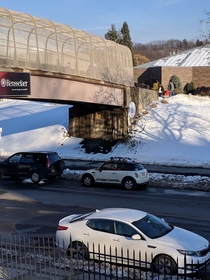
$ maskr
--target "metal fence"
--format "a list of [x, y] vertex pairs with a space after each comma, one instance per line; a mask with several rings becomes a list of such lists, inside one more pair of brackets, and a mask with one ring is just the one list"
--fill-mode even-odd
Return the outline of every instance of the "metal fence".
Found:
[[[206, 267], [194, 274], [191, 273], [179, 275], [168, 275], [165, 273], [159, 273], [152, 269], [150, 263], [147, 268], [142, 268], [138, 265], [134, 267], [134, 264], [141, 263], [141, 260], [135, 260], [128, 258], [121, 258], [120, 264], [117, 264], [112, 260], [120, 256], [103, 255], [103, 261], [99, 260], [95, 261], [91, 259], [87, 260], [72, 259], [72, 250], [70, 250], [68, 255], [67, 252], [56, 247], [53, 239], [43, 238], [29, 238], [17, 236], [0, 235], [0, 279], [9, 280], [9, 279], [36, 280], [40, 279], [51, 280], [69, 280], [73, 279], [84, 280], [88, 279], [93, 280], [127, 279], [142, 280], [160, 280], [191, 279], [195, 280], [197, 279], [204, 280], [210, 279], [210, 273]], [[89, 254], [94, 255], [94, 251]]]

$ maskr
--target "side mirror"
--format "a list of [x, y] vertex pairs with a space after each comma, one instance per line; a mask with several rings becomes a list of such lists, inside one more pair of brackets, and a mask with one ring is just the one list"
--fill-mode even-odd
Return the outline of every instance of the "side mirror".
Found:
[[136, 234], [132, 235], [132, 240], [141, 240], [141, 236], [139, 234]]

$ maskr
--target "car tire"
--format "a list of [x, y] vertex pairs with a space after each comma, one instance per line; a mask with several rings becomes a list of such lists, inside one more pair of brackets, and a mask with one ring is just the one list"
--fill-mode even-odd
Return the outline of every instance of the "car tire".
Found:
[[41, 178], [42, 180], [41, 175], [39, 171], [32, 171], [30, 175], [30, 177], [33, 183], [34, 183], [38, 184], [41, 180]]
[[84, 174], [82, 177], [82, 181], [83, 185], [87, 186], [88, 187], [94, 185], [94, 180], [92, 176], [88, 174]]
[[59, 160], [58, 163], [57, 161], [55, 165], [58, 172], [63, 172], [63, 171], [65, 168], [65, 162], [63, 160]]
[[170, 256], [162, 254], [163, 255], [158, 255], [154, 260], [153, 265], [155, 272], [157, 272], [166, 275], [176, 275], [178, 271], [176, 262]]
[[73, 259], [82, 260], [88, 260], [89, 258], [89, 254], [88, 249], [82, 242], [76, 241], [71, 244], [73, 245], [69, 245], [67, 252], [67, 255], [73, 258]]
[[0, 167], [0, 179], [4, 178], [3, 177], [3, 171]]
[[123, 187], [127, 190], [131, 190], [135, 188], [135, 182], [133, 178], [129, 177], [123, 179], [123, 184], [122, 182]]

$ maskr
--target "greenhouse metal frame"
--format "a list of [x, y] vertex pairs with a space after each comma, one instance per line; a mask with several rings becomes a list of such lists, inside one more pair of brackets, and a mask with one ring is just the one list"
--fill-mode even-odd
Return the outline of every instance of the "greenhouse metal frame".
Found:
[[56, 23], [49, 20], [36, 17], [28, 14], [10, 10], [0, 7], [0, 65], [4, 67], [46, 71], [54, 73], [58, 73], [82, 77], [124, 85], [130, 86], [134, 86], [133, 64], [131, 50], [127, 47], [114, 42], [95, 35], [91, 35], [84, 31], [75, 29], [67, 25]]

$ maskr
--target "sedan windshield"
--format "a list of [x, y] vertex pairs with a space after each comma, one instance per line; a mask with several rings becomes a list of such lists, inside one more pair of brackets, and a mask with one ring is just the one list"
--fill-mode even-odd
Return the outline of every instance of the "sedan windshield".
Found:
[[148, 213], [145, 217], [139, 220], [133, 222], [132, 224], [136, 227], [143, 233], [150, 238], [154, 239], [155, 238], [161, 237], [165, 235], [173, 229], [173, 227], [169, 225], [163, 220], [153, 215], [149, 214]]

